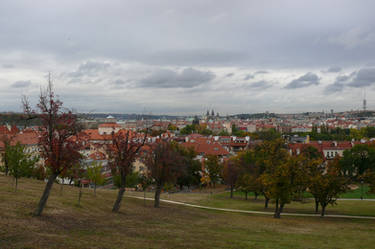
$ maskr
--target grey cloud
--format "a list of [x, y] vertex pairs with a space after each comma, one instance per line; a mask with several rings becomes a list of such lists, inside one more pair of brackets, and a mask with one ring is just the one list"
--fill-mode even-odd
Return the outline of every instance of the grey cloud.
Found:
[[357, 72], [352, 72], [351, 74], [345, 75], [341, 75], [337, 76], [334, 83], [329, 85], [324, 89], [324, 93], [329, 94], [330, 94], [343, 91], [350, 83], [357, 74]]
[[342, 69], [342, 68], [337, 66], [333, 66], [333, 67], [328, 68], [327, 72], [330, 73], [336, 73], [341, 71]]
[[122, 85], [126, 84], [126, 81], [119, 79], [118, 79], [114, 81], [113, 84], [118, 85]]
[[246, 81], [250, 79], [253, 79], [255, 76], [253, 74], [249, 74], [245, 76], [244, 79]]
[[374, 84], [375, 84], [375, 68], [364, 68], [366, 69], [361, 69], [359, 70], [348, 84], [348, 86], [353, 87], [359, 88], [364, 87], [370, 86]]
[[351, 77], [350, 75], [339, 75], [341, 76], [337, 76], [335, 81], [334, 83], [327, 86], [324, 91], [327, 94], [335, 93], [337, 92], [341, 92], [344, 88], [345, 87], [347, 82]]
[[121, 79], [117, 79], [111, 82], [112, 86], [112, 88], [116, 88], [119, 89], [127, 87], [134, 87], [131, 84], [132, 80], [125, 80]]
[[195, 87], [208, 82], [215, 78], [215, 75], [211, 72], [205, 72], [201, 71], [191, 68], [186, 68], [181, 73], [170, 70], [164, 69], [158, 70], [153, 73], [149, 76], [140, 81], [140, 85], [138, 85], [142, 87], [161, 88], [190, 88]]
[[266, 81], [262, 80], [263, 81], [258, 81], [253, 83], [249, 85], [246, 86], [249, 88], [261, 90], [262, 89], [266, 89], [272, 87], [272, 84]]
[[88, 61], [79, 65], [78, 69], [76, 71], [68, 73], [67, 76], [73, 78], [77, 78], [85, 76], [97, 76], [99, 72], [107, 70], [111, 65], [110, 63], [104, 62]]
[[257, 76], [255, 75], [266, 74], [270, 73], [268, 71], [260, 70], [258, 71], [257, 71], [252, 74], [247, 74], [244, 78], [243, 80], [248, 81], [246, 80], [253, 79]]
[[234, 73], [229, 73], [224, 77], [230, 78], [230, 77], [234, 76]]
[[268, 71], [260, 70], [261, 71], [257, 71], [253, 74], [255, 75], [260, 74], [268, 74], [269, 72]]
[[10, 69], [8, 68], [13, 68], [16, 67], [12, 64], [3, 64], [2, 67], [5, 68]]
[[302, 88], [307, 87], [313, 85], [319, 85], [319, 81], [320, 81], [319, 77], [316, 74], [309, 72], [304, 75], [290, 82], [285, 88], [287, 89], [291, 89]]
[[24, 88], [28, 87], [32, 85], [32, 82], [30, 81], [18, 81], [14, 82], [11, 86], [13, 88]]

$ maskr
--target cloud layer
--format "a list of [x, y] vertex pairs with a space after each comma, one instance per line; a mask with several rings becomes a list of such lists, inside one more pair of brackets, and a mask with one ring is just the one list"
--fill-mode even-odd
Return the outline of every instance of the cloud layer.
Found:
[[24, 93], [36, 101], [40, 85], [46, 83], [45, 74], [52, 72], [56, 90], [67, 106], [74, 107], [80, 111], [141, 112], [192, 114], [213, 108], [223, 114], [231, 113], [271, 111], [284, 112], [357, 109], [361, 105], [362, 93], [366, 89], [369, 109], [375, 106], [371, 101], [374, 96], [375, 68], [375, 17], [373, 13], [375, 2], [370, 0], [312, 1], [289, 0], [283, 1], [251, 1], [197, 0], [183, 1], [165, 0], [109, 1], [89, 0], [76, 1], [72, 0], [48, 2], [42, 0], [26, 1], [3, 0], [0, 4], [0, 111], [20, 111], [19, 97]]

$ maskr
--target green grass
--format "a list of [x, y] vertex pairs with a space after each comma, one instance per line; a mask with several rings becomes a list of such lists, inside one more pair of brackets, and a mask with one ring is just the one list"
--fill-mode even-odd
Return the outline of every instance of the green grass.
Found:
[[[162, 194], [161, 198], [169, 200], [179, 201], [189, 203], [218, 208], [236, 209], [254, 211], [264, 211], [273, 212], [274, 208], [274, 202], [270, 201], [267, 209], [264, 208], [264, 198], [260, 195], [256, 201], [253, 195], [249, 195], [247, 200], [245, 200], [245, 195], [240, 192], [235, 192], [232, 200], [229, 192], [221, 192], [213, 194], [206, 192], [201, 193], [197, 192], [195, 193], [188, 193]], [[338, 200], [336, 205], [329, 205], [326, 209], [326, 214], [361, 216], [375, 216], [375, 201], [357, 200]], [[306, 198], [301, 202], [292, 202], [285, 205], [284, 212], [289, 213], [296, 213], [315, 214], [315, 204], [313, 199]], [[130, 195], [143, 196], [143, 193], [137, 192], [129, 192], [126, 194]], [[147, 193], [147, 197], [153, 197], [153, 193]]]
[[[364, 199], [375, 199], [375, 195], [374, 193], [370, 193], [370, 189], [368, 185], [366, 184], [363, 185], [363, 191], [361, 185], [358, 185], [356, 189], [348, 191], [348, 192], [341, 194], [340, 198], [356, 199], [360, 199], [362, 195]], [[313, 197], [309, 192], [305, 192], [303, 196], [305, 197], [303, 198], [313, 198]], [[236, 190], [235, 194], [244, 198], [245, 198], [245, 193], [237, 191]], [[254, 196], [254, 193], [250, 192], [252, 193], [248, 193], [248, 196]]]
[[366, 199], [375, 199], [375, 194], [373, 193], [369, 193], [370, 189], [368, 185], [366, 184], [363, 185], [363, 191], [361, 185], [358, 185], [358, 188], [354, 190], [349, 191], [345, 193], [340, 196], [342, 198], [349, 198], [360, 199], [363, 192], [363, 198]]
[[[117, 191], [109, 190], [99, 190], [95, 198], [91, 189], [84, 189], [80, 208], [76, 206], [78, 195], [78, 189], [73, 187], [65, 187], [61, 196], [60, 187], [55, 184], [43, 216], [38, 218], [31, 215], [43, 190], [44, 183], [39, 181], [27, 179], [21, 179], [18, 193], [14, 193], [11, 185], [12, 181], [9, 177], [0, 176], [0, 248], [160, 248], [293, 248], [374, 248], [375, 240], [375, 222], [371, 220], [320, 218], [284, 217], [277, 219], [268, 216], [264, 216], [219, 212], [179, 206], [162, 203], [161, 208], [157, 209], [152, 207], [153, 202], [147, 202], [145, 207], [143, 201], [125, 197], [119, 214], [115, 214], [110, 211]], [[228, 193], [212, 195], [208, 193], [170, 194], [169, 199], [179, 198], [193, 202], [206, 202], [216, 205], [248, 206], [252, 201], [237, 200], [229, 200]]]

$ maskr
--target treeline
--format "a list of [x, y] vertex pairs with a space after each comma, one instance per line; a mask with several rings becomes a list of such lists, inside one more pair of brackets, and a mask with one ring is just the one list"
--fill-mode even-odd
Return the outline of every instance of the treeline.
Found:
[[41, 120], [39, 119], [37, 115], [35, 115], [35, 118], [29, 119], [27, 114], [21, 113], [0, 113], [0, 125], [4, 125], [6, 124], [20, 126], [24, 127], [31, 126], [37, 126], [41, 124]]
[[343, 157], [337, 157], [332, 160], [327, 162], [323, 162], [321, 153], [315, 148], [310, 146], [304, 148], [298, 156], [291, 156], [286, 149], [285, 144], [280, 138], [272, 141], [266, 141], [252, 149], [242, 152], [231, 158], [224, 164], [222, 177], [224, 181], [230, 188], [232, 198], [234, 189], [244, 192], [246, 197], [250, 192], [254, 193], [256, 199], [258, 195], [263, 195], [265, 200], [265, 208], [267, 208], [270, 200], [274, 200], [275, 204], [275, 212], [274, 217], [279, 218], [284, 206], [292, 201], [302, 201], [304, 193], [308, 192], [314, 197], [315, 203], [315, 211], [317, 214], [320, 206], [321, 208], [321, 216], [324, 216], [326, 208], [329, 204], [336, 204], [336, 200], [343, 193], [349, 190], [349, 184], [368, 183], [370, 186], [370, 191], [375, 193], [375, 144], [360, 144], [356, 145], [350, 150], [345, 151]]
[[360, 129], [343, 129], [338, 127], [334, 129], [331, 129], [326, 126], [321, 126], [319, 127], [313, 127], [311, 132], [301, 133], [289, 133], [289, 135], [293, 135], [298, 134], [296, 135], [304, 136], [309, 135], [311, 140], [316, 141], [350, 141], [353, 139], [358, 141], [359, 140], [363, 138], [367, 138], [367, 139], [375, 137], [375, 127], [364, 127]]

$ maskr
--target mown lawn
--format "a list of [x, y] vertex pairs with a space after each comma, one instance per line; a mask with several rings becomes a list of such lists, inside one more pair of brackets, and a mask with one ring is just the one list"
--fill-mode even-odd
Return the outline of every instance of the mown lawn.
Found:
[[[322, 218], [283, 217], [278, 220], [271, 217], [229, 213], [170, 205], [163, 203], [160, 209], [154, 209], [151, 202], [147, 202], [145, 207], [143, 201], [129, 198], [125, 198], [120, 213], [116, 214], [111, 213], [111, 209], [116, 193], [112, 190], [99, 190], [96, 198], [90, 189], [85, 189], [82, 199], [81, 206], [77, 206], [78, 188], [65, 186], [61, 196], [59, 186], [55, 184], [43, 216], [39, 218], [31, 215], [42, 192], [45, 183], [39, 181], [27, 179], [21, 179], [18, 193], [14, 193], [12, 186], [12, 178], [0, 176], [0, 248], [374, 248], [375, 242], [375, 221], [367, 220]], [[232, 200], [227, 200], [226, 192], [223, 196], [209, 197], [214, 201], [232, 203]], [[191, 194], [189, 198], [200, 199]], [[234, 202], [245, 202], [240, 199]]]
[[[169, 200], [178, 201], [195, 204], [212, 207], [256, 211], [266, 211], [273, 212], [274, 208], [274, 202], [270, 201], [267, 209], [264, 208], [264, 198], [260, 195], [256, 201], [253, 196], [248, 195], [248, 200], [245, 200], [243, 193], [235, 193], [233, 199], [230, 198], [230, 192], [223, 192], [210, 194], [210, 192], [199, 193], [188, 193], [162, 194], [161, 198]], [[375, 216], [375, 201], [357, 200], [338, 200], [336, 206], [329, 205], [326, 210], [326, 214], [342, 215]], [[314, 214], [315, 212], [315, 204], [313, 199], [306, 198], [303, 202], [293, 202], [285, 205], [284, 212]], [[129, 192], [126, 194], [130, 195], [143, 196], [143, 193], [137, 192]], [[153, 197], [153, 193], [147, 193], [147, 197]]]

